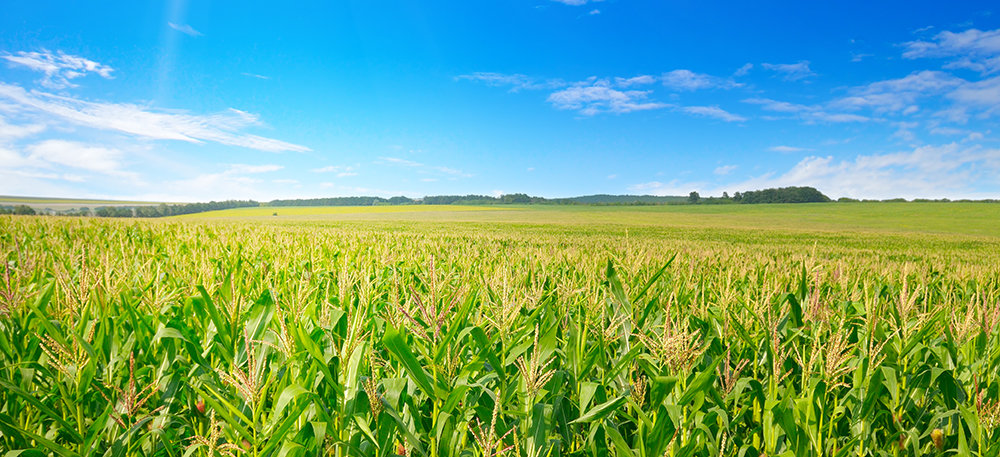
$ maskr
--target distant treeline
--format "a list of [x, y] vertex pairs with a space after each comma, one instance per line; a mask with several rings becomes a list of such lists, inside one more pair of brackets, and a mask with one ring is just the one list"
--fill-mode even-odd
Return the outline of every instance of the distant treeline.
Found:
[[11, 214], [16, 215], [35, 215], [36, 211], [32, 207], [25, 205], [17, 205], [15, 206], [4, 206], [0, 207], [0, 215], [7, 215]]
[[[725, 191], [721, 197], [702, 197], [695, 191], [686, 196], [618, 195], [599, 194], [567, 198], [552, 199], [520, 193], [493, 196], [472, 194], [428, 196], [418, 199], [399, 196], [388, 198], [368, 196], [278, 200], [259, 202], [252, 200], [231, 200], [202, 203], [147, 205], [132, 206], [124, 205], [99, 207], [92, 209], [85, 207], [59, 211], [49, 209], [36, 210], [26, 205], [0, 206], [0, 214], [32, 215], [41, 214], [73, 216], [128, 217], [154, 218], [236, 208], [256, 207], [417, 205], [495, 205], [516, 204], [641, 206], [654, 205], [768, 204], [779, 203], [817, 203], [833, 201], [814, 187], [787, 187], [738, 192], [731, 196]], [[841, 197], [837, 202], [908, 202], [901, 198], [885, 200], [859, 200]], [[912, 202], [948, 202], [953, 200], [944, 199], [933, 200], [916, 199]], [[991, 199], [976, 202], [996, 203], [1000, 201]], [[960, 202], [970, 202], [973, 200], [954, 200]]]
[[746, 204], [781, 203], [804, 203], [827, 202], [832, 200], [813, 187], [785, 187], [783, 188], [773, 188], [754, 191], [738, 192], [732, 196], [734, 201]]
[[226, 200], [228, 201], [201, 203], [146, 205], [140, 206], [104, 206], [93, 208], [84, 207], [60, 211], [47, 209], [37, 211], [28, 205], [19, 205], [11, 207], [0, 207], [0, 214], [10, 214], [25, 215], [46, 214], [70, 216], [123, 217], [139, 217], [148, 218], [190, 214], [210, 211], [246, 207], [259, 207], [261, 203], [251, 200]]
[[691, 192], [687, 198], [687, 204], [761, 204], [784, 203], [807, 203], [828, 202], [832, 200], [813, 187], [784, 187], [782, 188], [771, 188], [753, 191], [737, 192], [731, 197], [725, 191], [721, 197], [713, 197], [703, 198], [696, 192]]

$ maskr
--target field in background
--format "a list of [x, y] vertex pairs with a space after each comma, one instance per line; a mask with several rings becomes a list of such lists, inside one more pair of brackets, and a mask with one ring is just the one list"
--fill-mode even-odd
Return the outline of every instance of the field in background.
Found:
[[128, 201], [118, 200], [82, 199], [52, 198], [33, 197], [7, 196], [0, 195], [0, 206], [7, 206], [26, 205], [31, 207], [36, 210], [42, 210], [49, 209], [59, 211], [74, 210], [86, 207], [92, 209], [104, 206], [150, 206], [159, 205], [159, 202]]
[[240, 208], [203, 212], [171, 217], [175, 219], [226, 219], [235, 220], [244, 219], [265, 220], [269, 218], [281, 217], [274, 220], [285, 220], [289, 218], [303, 220], [322, 219], [347, 215], [377, 215], [386, 214], [391, 215], [413, 213], [445, 213], [445, 214], [504, 210], [507, 207], [495, 206], [432, 205], [384, 205], [380, 206], [273, 206]]
[[115, 449], [123, 455], [276, 456], [689, 456], [994, 456], [1000, 448], [1000, 205], [973, 203], [852, 203], [848, 204], [633, 207], [425, 207], [249, 208], [146, 221], [0, 216], [0, 248], [6, 260], [0, 292], [0, 450], [42, 448], [47, 455], [88, 456]]
[[246, 220], [281, 223], [360, 221], [534, 225], [572, 228], [582, 226], [631, 227], [637, 229], [674, 228], [707, 229], [747, 229], [831, 232], [872, 232], [942, 234], [1000, 237], [1000, 204], [980, 203], [907, 203], [879, 202], [875, 203], [827, 203], [805, 204], [738, 205], [607, 206], [558, 205], [443, 206], [295, 207], [276, 207], [244, 208], [207, 212], [174, 217], [192, 220]]

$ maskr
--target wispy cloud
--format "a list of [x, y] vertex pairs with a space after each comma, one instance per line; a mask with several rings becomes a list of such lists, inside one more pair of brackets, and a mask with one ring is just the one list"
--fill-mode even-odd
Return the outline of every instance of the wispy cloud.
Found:
[[641, 76], [629, 77], [628, 78], [622, 77], [618, 77], [614, 78], [616, 86], [626, 88], [641, 85], [647, 85], [655, 83], [658, 79], [656, 77], [649, 75], [639, 75]]
[[646, 182], [632, 185], [628, 187], [629, 192], [664, 196], [686, 196], [692, 191], [702, 191], [706, 189], [706, 182], [691, 181], [672, 180], [667, 182], [655, 181]]
[[116, 149], [62, 140], [48, 140], [28, 146], [29, 159], [100, 173], [112, 175], [123, 175], [122, 166], [123, 153]]
[[911, 150], [885, 154], [858, 155], [852, 158], [838, 159], [831, 156], [812, 156], [804, 158], [784, 173], [768, 173], [742, 181], [730, 182], [721, 185], [702, 182], [684, 182], [676, 180], [667, 182], [651, 181], [630, 186], [632, 192], [646, 192], [658, 195], [685, 195], [693, 189], [707, 195], [719, 195], [724, 191], [738, 191], [787, 186], [814, 186], [832, 197], [877, 198], [989, 198], [995, 196], [972, 187], [986, 179], [997, 191], [994, 177], [1000, 172], [1000, 149], [986, 149], [978, 146], [964, 147], [956, 143], [942, 145], [917, 147]]
[[764, 98], [751, 98], [742, 100], [746, 103], [760, 105], [763, 110], [788, 115], [810, 124], [817, 123], [840, 123], [867, 122], [873, 120], [869, 117], [851, 113], [829, 112], [821, 106], [817, 105], [804, 105]]
[[245, 72], [242, 72], [241, 75], [258, 79], [265, 80], [269, 80], [272, 78], [271, 77], [263, 75]]
[[[619, 114], [668, 108], [689, 114], [720, 119], [730, 122], [743, 121], [744, 117], [730, 113], [716, 106], [696, 106], [682, 107], [675, 104], [658, 101], [653, 98], [654, 91], [652, 85], [659, 83], [664, 87], [675, 92], [718, 88], [727, 89], [742, 86], [732, 80], [699, 73], [684, 69], [678, 69], [658, 75], [640, 75], [628, 77], [613, 77], [601, 78], [593, 76], [581, 81], [569, 82], [559, 79], [540, 79], [521, 74], [507, 74], [482, 72], [457, 76], [456, 80], [471, 80], [485, 83], [492, 86], [509, 87], [512, 93], [521, 90], [554, 90], [545, 100], [557, 109], [575, 111], [585, 116], [592, 116], [604, 113]], [[649, 88], [642, 90], [637, 89], [644, 86]]]
[[23, 178], [85, 182], [85, 178], [78, 173], [106, 175], [101, 179], [106, 180], [110, 176], [117, 180], [124, 179], [140, 185], [139, 174], [125, 170], [125, 154], [120, 150], [112, 147], [58, 139], [51, 139], [31, 144], [23, 148], [24, 155], [10, 148], [0, 147], [0, 168]]
[[558, 109], [569, 110], [575, 110], [584, 115], [591, 116], [604, 112], [617, 113], [624, 113], [665, 108], [669, 104], [647, 100], [651, 91], [629, 90], [620, 90], [612, 88], [608, 82], [601, 80], [588, 85], [575, 85], [550, 94], [546, 100]]
[[859, 155], [852, 159], [840, 160], [831, 157], [806, 157], [786, 173], [760, 183], [767, 186], [794, 185], [812, 185], [832, 195], [862, 198], [891, 198], [898, 197], [911, 198], [948, 196], [955, 197], [967, 197], [975, 193], [970, 184], [997, 174], [1000, 170], [1000, 150], [975, 147], [965, 148], [953, 143], [944, 145], [918, 147], [908, 151], [884, 154]]
[[773, 152], [790, 153], [808, 151], [811, 149], [798, 147], [783, 145], [779, 145], [768, 148], [768, 150]]
[[417, 169], [420, 173], [436, 173], [451, 176], [457, 178], [468, 178], [474, 175], [454, 168], [443, 166], [428, 165], [423, 163], [396, 157], [379, 157], [379, 161], [394, 165], [408, 167]]
[[262, 164], [258, 165], [242, 164], [227, 164], [223, 170], [209, 173], [202, 173], [190, 178], [164, 181], [158, 188], [156, 193], [139, 196], [138, 199], [143, 199], [155, 201], [204, 201], [208, 199], [250, 199], [265, 200], [275, 198], [274, 188], [267, 188], [268, 182], [273, 184], [274, 180], [267, 180], [257, 176], [282, 170], [283, 166], [275, 164]]
[[196, 30], [191, 26], [187, 24], [179, 24], [172, 22], [168, 22], [169, 27], [177, 31], [193, 37], [196, 37], [204, 35], [202, 33]]
[[679, 108], [683, 112], [696, 115], [713, 118], [729, 122], [743, 122], [747, 120], [745, 117], [734, 114], [724, 110], [716, 106], [687, 106]]
[[739, 167], [736, 165], [724, 165], [715, 168], [713, 172], [716, 175], [728, 175], [734, 171]]
[[552, 1], [563, 4], [573, 6], [580, 6], [585, 5], [588, 3], [594, 3], [599, 2], [604, 0], [552, 0]]
[[760, 64], [763, 68], [782, 74], [784, 79], [791, 81], [796, 81], [815, 76], [815, 74], [810, 68], [810, 62], [805, 60], [792, 64], [776, 64], [766, 63]]
[[115, 131], [149, 139], [166, 140], [176, 140], [195, 143], [210, 142], [271, 152], [292, 151], [301, 152], [311, 150], [307, 147], [243, 132], [250, 127], [260, 125], [259, 117], [254, 114], [232, 109], [220, 113], [204, 115], [162, 111], [133, 104], [95, 102], [33, 90], [29, 91], [15, 85], [0, 83], [0, 99], [5, 99], [15, 104], [20, 108], [47, 115], [53, 119], [101, 130]]
[[963, 84], [964, 80], [943, 72], [925, 70], [912, 73], [902, 78], [879, 81], [850, 90], [851, 95], [836, 100], [831, 103], [832, 108], [854, 110], [865, 108], [872, 109], [876, 112], [898, 112], [913, 108], [919, 98], [937, 96]]
[[18, 52], [14, 54], [8, 54], [0, 55], [2, 59], [7, 60], [10, 64], [22, 66], [32, 70], [42, 72], [45, 76], [38, 82], [44, 86], [51, 89], [60, 89], [77, 86], [70, 81], [93, 73], [107, 79], [112, 78], [113, 68], [85, 58], [68, 54], [61, 51], [54, 53], [44, 50], [36, 52]]
[[960, 110], [971, 110], [980, 109], [983, 115], [994, 116], [1000, 114], [1000, 76], [998, 76], [978, 81], [965, 83], [955, 88], [947, 97], [957, 103]]
[[751, 63], [746, 63], [734, 72], [733, 76], [737, 77], [741, 77], [746, 75], [753, 69], [754, 65]]
[[257, 174], [262, 173], [266, 173], [278, 171], [284, 168], [283, 166], [275, 164], [252, 165], [242, 164], [231, 164], [228, 169], [224, 173], [232, 175]]
[[491, 72], [477, 72], [469, 74], [456, 76], [456, 80], [466, 80], [484, 83], [491, 86], [504, 87], [510, 87], [512, 92], [516, 92], [520, 90], [528, 90], [551, 89], [567, 86], [567, 83], [561, 80], [547, 79], [539, 79], [521, 74], [506, 74]]
[[911, 41], [903, 44], [904, 48], [903, 57], [908, 59], [929, 58], [945, 58], [952, 59], [945, 68], [965, 68], [984, 74], [991, 74], [1000, 71], [1000, 29], [984, 31], [973, 28], [960, 32], [943, 31], [937, 34], [930, 40]]
[[316, 168], [311, 170], [312, 172], [317, 173], [335, 173], [335, 176], [339, 178], [357, 176], [356, 167], [352, 166], [324, 166], [326, 167]]
[[729, 80], [705, 74], [698, 73], [685, 69], [678, 69], [663, 74], [660, 78], [664, 86], [674, 90], [687, 91], [692, 91], [713, 88], [729, 88], [741, 86], [739, 84]]
[[6, 140], [13, 140], [35, 135], [45, 130], [45, 125], [36, 123], [14, 125], [7, 123], [4, 117], [0, 116], [0, 143]]

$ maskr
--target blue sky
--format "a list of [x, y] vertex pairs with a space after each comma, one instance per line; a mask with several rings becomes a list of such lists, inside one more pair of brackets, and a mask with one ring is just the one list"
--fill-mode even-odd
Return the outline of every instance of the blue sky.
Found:
[[0, 23], [0, 194], [189, 201], [364, 195], [494, 194], [516, 192], [555, 197], [598, 193], [684, 195], [693, 190], [708, 195], [786, 185], [813, 185], [833, 197], [1000, 198], [1000, 12], [988, 2], [755, 2], [588, 0], [266, 2], [173, 1], [35, 2], [4, 2]]

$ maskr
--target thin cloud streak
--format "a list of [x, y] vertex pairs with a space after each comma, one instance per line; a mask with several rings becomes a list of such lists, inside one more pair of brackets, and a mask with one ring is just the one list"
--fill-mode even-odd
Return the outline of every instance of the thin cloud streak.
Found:
[[14, 54], [8, 54], [0, 55], [2, 59], [7, 60], [10, 64], [27, 68], [34, 71], [42, 72], [44, 76], [39, 82], [42, 86], [52, 89], [62, 89], [76, 86], [71, 80], [83, 77], [91, 73], [96, 74], [106, 79], [111, 79], [114, 69], [109, 66], [78, 56], [67, 54], [61, 51], [54, 53], [44, 49], [37, 52], [18, 52]]
[[193, 37], [198, 37], [203, 35], [202, 33], [196, 30], [191, 26], [187, 24], [177, 24], [173, 22], [168, 22], [168, 26], [173, 29], [177, 31]]
[[33, 90], [29, 91], [15, 85], [0, 83], [0, 99], [7, 99], [22, 108], [48, 115], [59, 120], [95, 129], [116, 131], [150, 139], [183, 141], [194, 143], [210, 142], [271, 152], [293, 151], [298, 152], [310, 151], [308, 147], [242, 132], [246, 128], [261, 124], [257, 115], [233, 109], [221, 113], [202, 115], [159, 111], [133, 104], [95, 102]]

